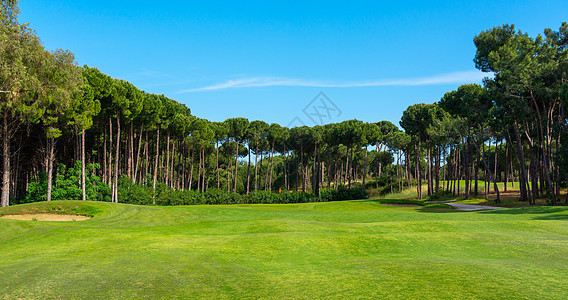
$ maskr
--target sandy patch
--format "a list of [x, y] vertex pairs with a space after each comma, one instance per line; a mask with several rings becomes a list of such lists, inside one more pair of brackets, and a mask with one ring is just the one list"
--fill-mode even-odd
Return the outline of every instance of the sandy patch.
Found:
[[20, 214], [18, 215], [8, 215], [0, 216], [0, 218], [10, 219], [17, 220], [30, 220], [30, 221], [34, 220], [41, 221], [82, 221], [90, 219], [92, 217], [80, 215], [53, 214]]

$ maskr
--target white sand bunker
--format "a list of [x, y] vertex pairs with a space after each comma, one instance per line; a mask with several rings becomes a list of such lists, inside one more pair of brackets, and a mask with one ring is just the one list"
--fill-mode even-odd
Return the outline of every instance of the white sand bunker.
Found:
[[11, 219], [15, 220], [46, 221], [82, 221], [90, 219], [92, 217], [80, 215], [56, 214], [19, 214], [17, 215], [8, 215], [0, 216], [0, 218]]

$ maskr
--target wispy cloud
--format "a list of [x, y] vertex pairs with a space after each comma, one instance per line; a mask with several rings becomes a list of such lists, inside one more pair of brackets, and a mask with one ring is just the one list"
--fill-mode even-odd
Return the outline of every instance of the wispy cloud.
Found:
[[368, 81], [342, 82], [320, 81], [299, 79], [276, 77], [256, 77], [237, 79], [203, 87], [187, 89], [177, 92], [180, 93], [186, 93], [211, 91], [235, 88], [267, 87], [272, 86], [305, 87], [353, 88], [354, 87], [370, 87], [393, 86], [417, 86], [479, 82], [489, 74], [478, 71], [463, 71], [436, 75], [432, 76], [401, 79], [392, 79]]

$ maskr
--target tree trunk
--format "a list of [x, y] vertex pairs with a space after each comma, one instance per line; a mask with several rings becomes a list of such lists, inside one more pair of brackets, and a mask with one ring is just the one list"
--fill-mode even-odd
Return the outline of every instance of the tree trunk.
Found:
[[250, 191], [250, 173], [251, 159], [251, 155], [250, 142], [247, 142], [248, 154], [248, 160], [247, 173], [247, 177], [246, 194], [248, 195]]
[[103, 162], [102, 169], [103, 171], [102, 180], [105, 183], [109, 182], [107, 180], [108, 175], [107, 172], [107, 130], [106, 126], [102, 126], [104, 127], [103, 140]]
[[188, 190], [191, 190], [192, 188], [193, 175], [194, 165], [194, 154], [195, 150], [193, 145], [192, 144], [191, 150], [190, 167], [190, 174]]
[[[476, 160], [474, 174], [474, 181], [475, 179], [474, 186], [474, 195], [477, 196], [478, 194], [478, 185], [479, 169], [480, 159], [480, 155], [479, 151], [476, 151]], [[485, 177], [484, 180], [485, 181], [486, 181]]]
[[[537, 106], [536, 100], [533, 94], [533, 91], [529, 89], [531, 97], [536, 109], [538, 120], [540, 139], [540, 147], [544, 160], [544, 167], [545, 179], [547, 187], [551, 193], [552, 197], [551, 205], [556, 205], [556, 195], [554, 190], [552, 187], [550, 173], [549, 168], [550, 164], [546, 148], [547, 143], [544, 137], [543, 127], [542, 123], [540, 110], [538, 104]], [[537, 186], [532, 188], [538, 188]], [[534, 201], [537, 199], [533, 199], [533, 203]]]
[[353, 146], [350, 147], [351, 157], [349, 161], [348, 168], [348, 181], [349, 179], [348, 186], [349, 190], [351, 187], [351, 181], [353, 165]]
[[137, 177], [140, 161], [141, 159], [140, 154], [142, 143], [142, 135], [144, 126], [144, 122], [142, 122], [141, 125], [139, 133], [139, 140], [136, 158], [136, 162], [134, 170], [133, 182], [136, 183], [137, 181]]
[[148, 133], [148, 129], [146, 129], [145, 134], [144, 153], [145, 160], [144, 161], [144, 173], [142, 173], [142, 169], [140, 175], [141, 181], [143, 178], [145, 183], [147, 181], [146, 179], [148, 174], [149, 168], [149, 151], [148, 146], [149, 148]]
[[456, 186], [457, 197], [459, 197], [460, 193], [460, 182], [462, 173], [461, 172], [462, 168], [461, 167], [461, 160], [462, 160], [461, 156], [462, 151], [459, 149], [457, 149], [457, 154], [458, 154], [457, 158], [456, 169], [457, 177], [456, 182], [457, 188]]
[[133, 152], [134, 136], [133, 123], [134, 122], [130, 121], [130, 131], [127, 149], [128, 147], [127, 166], [127, 176], [132, 179], [134, 178], [133, 173], [132, 173], [134, 168], [133, 167], [134, 163], [133, 162], [134, 157]]
[[201, 176], [202, 158], [202, 153], [201, 149], [202, 147], [200, 144], [199, 154], [199, 158], [198, 175], [196, 179], [197, 179], [197, 191], [200, 191], [201, 189]]
[[517, 150], [517, 155], [516, 155], [519, 166], [519, 181], [521, 201], [525, 201], [528, 200], [527, 187], [526, 188], [527, 180], [525, 166], [525, 162], [520, 134], [517, 121], [515, 120], [513, 125], [516, 141], [517, 147], [516, 152]]
[[203, 172], [201, 188], [201, 192], [204, 192], [205, 190], [206, 172], [206, 166], [205, 153], [205, 149], [203, 148], [202, 150]]
[[272, 185], [273, 165], [274, 149], [275, 145], [275, 141], [274, 140], [272, 144], [271, 155], [271, 160], [270, 165], [271, 165], [270, 170], [269, 187], [270, 192], [272, 189]]
[[284, 144], [284, 154], [285, 158], [284, 163], [284, 186], [285, 190], [289, 190], [288, 176], [287, 163], [288, 153], [286, 149], [286, 147]]
[[109, 115], [109, 151], [108, 166], [108, 170], [107, 174], [108, 176], [108, 180], [107, 185], [111, 187], [111, 201], [114, 202], [114, 197], [112, 187], [113, 178], [112, 175], [113, 171], [112, 166], [112, 157], [113, 137], [112, 119]]
[[239, 146], [239, 140], [237, 139], [236, 138], [237, 146], [235, 158], [235, 169], [234, 184], [233, 191], [235, 194], [237, 190], [238, 172], [238, 164]]
[[166, 141], [167, 139], [166, 146], [166, 155], [165, 168], [166, 166], [165, 173], [165, 184], [168, 185], [169, 185], [170, 175], [170, 167], [169, 169], [170, 163], [170, 132], [168, 129]]
[[217, 189], [220, 189], [220, 178], [219, 161], [219, 148], [218, 141], [216, 141], [216, 163], [217, 181]]
[[230, 164], [231, 158], [229, 157], [230, 151], [229, 153], [230, 147], [229, 143], [229, 139], [228, 135], [226, 139], [227, 151], [227, 193], [230, 193], [230, 175], [231, 173], [230, 168]]
[[47, 143], [47, 156], [48, 160], [47, 173], [47, 196], [46, 200], [51, 202], [52, 198], [52, 184], [53, 172], [54, 150], [54, 146], [55, 142], [53, 138], [48, 138]]
[[365, 182], [367, 171], [368, 155], [368, 151], [366, 145], [365, 148], [365, 156], [364, 169], [362, 181], [362, 189], [364, 192], [365, 188]]
[[[496, 181], [498, 181], [498, 177], [499, 178], [501, 177], [497, 175], [498, 173], [498, 156], [497, 152], [498, 152], [499, 141], [496, 141], [495, 149], [494, 164], [494, 176], [496, 177]], [[494, 191], [497, 192], [497, 190]]]
[[303, 167], [301, 169], [302, 171], [302, 192], [305, 192], [305, 175], [303, 165], [303, 145], [301, 145], [301, 159], [300, 157], [301, 163], [299, 164]]
[[257, 137], [256, 143], [255, 160], [255, 191], [257, 191], [258, 187], [258, 139]]
[[85, 131], [83, 128], [81, 135], [81, 154], [82, 168], [81, 172], [82, 180], [81, 178], [82, 190], [82, 200], [85, 201], [86, 199], [86, 180], [85, 167], [86, 163], [85, 150]]
[[470, 178], [469, 158], [470, 154], [469, 147], [470, 142], [468, 137], [466, 140], [464, 152], [464, 160], [465, 190], [465, 196], [464, 194], [465, 199], [469, 199], [470, 189], [470, 184], [471, 176]]
[[119, 162], [119, 152], [121, 131], [120, 124], [120, 113], [121, 112], [117, 111], [117, 129], [116, 150], [115, 164], [114, 179], [114, 202], [118, 204], [118, 182]]
[[170, 188], [174, 189], [175, 188], [174, 183], [175, 185], [175, 175], [174, 168], [176, 144], [176, 140], [174, 139], [173, 138], [172, 144], [172, 148], [170, 162], [169, 171], [170, 169], [169, 181], [170, 185], [169, 183]]
[[416, 164], [417, 184], [417, 196], [418, 200], [421, 200], [422, 198], [421, 176], [420, 160], [421, 146], [421, 140], [419, 135], [418, 140], [418, 145], [416, 151]]
[[153, 193], [154, 191], [153, 198], [153, 204], [155, 204], [155, 194], [156, 186], [158, 171], [159, 152], [159, 148], [160, 128], [160, 124], [158, 124], [157, 127], [156, 147], [155, 160], [154, 168], [153, 181]]
[[433, 179], [432, 172], [432, 167], [431, 148], [430, 141], [428, 141], [427, 147], [428, 147], [427, 151], [427, 155], [428, 163], [427, 161], [428, 171], [428, 179], [427, 177], [428, 183], [428, 196], [431, 196], [432, 194], [433, 187], [432, 183]]

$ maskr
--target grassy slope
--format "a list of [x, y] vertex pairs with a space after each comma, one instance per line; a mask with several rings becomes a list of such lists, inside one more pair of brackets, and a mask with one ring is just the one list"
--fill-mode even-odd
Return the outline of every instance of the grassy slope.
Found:
[[[138, 298], [142, 297], [259, 298], [310, 298], [321, 297], [344, 298], [360, 297], [377, 298], [497, 298], [566, 299], [568, 295], [565, 285], [568, 280], [568, 207], [546, 207], [524, 208], [485, 212], [424, 212], [417, 208], [388, 207], [371, 200], [310, 204], [166, 207], [148, 207], [86, 201], [87, 209], [96, 218], [80, 222], [43, 222], [0, 219], [0, 298]], [[62, 207], [82, 202], [56, 202], [41, 205]]]

